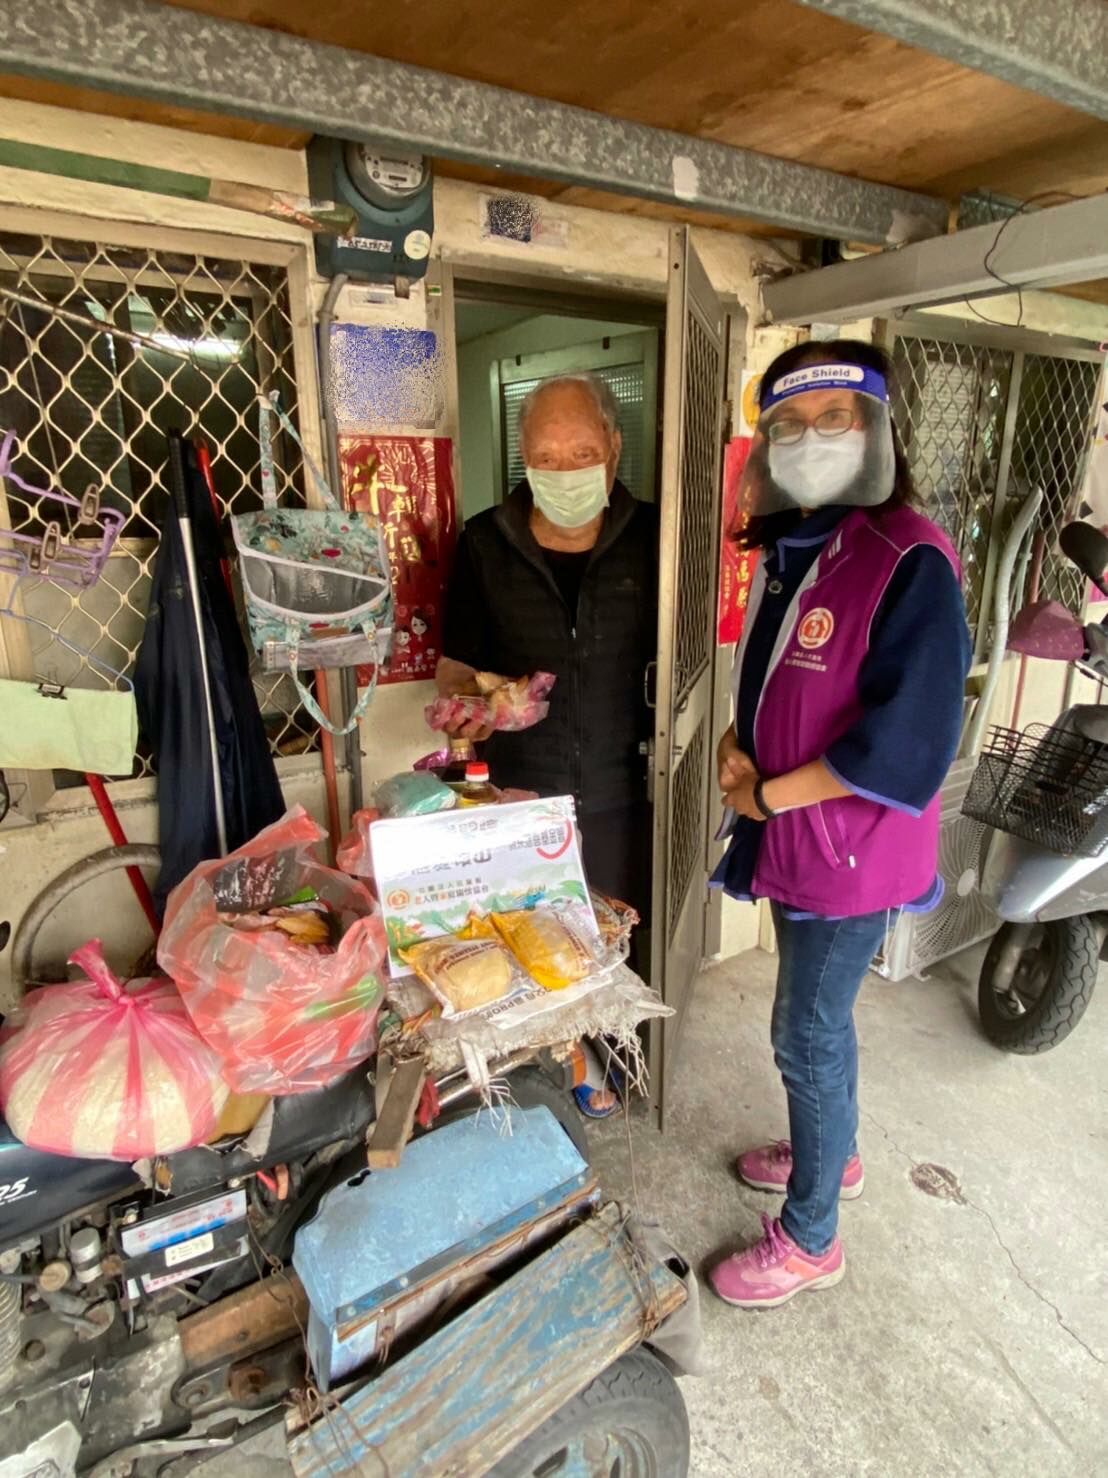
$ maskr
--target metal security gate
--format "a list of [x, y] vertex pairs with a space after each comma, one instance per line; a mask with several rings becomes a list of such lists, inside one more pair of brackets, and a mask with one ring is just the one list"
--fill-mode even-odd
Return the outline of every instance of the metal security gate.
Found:
[[670, 278], [667, 315], [662, 464], [657, 707], [654, 754], [653, 982], [676, 1014], [653, 1031], [651, 1073], [656, 1106], [661, 1120], [678, 1036], [703, 954], [707, 908], [705, 846], [713, 753], [713, 670], [720, 519], [720, 470], [725, 359], [725, 314], [684, 228], [671, 232]]
[[1102, 359], [1093, 349], [1026, 332], [897, 320], [886, 323], [884, 336], [895, 365], [893, 413], [925, 511], [949, 534], [962, 560], [967, 611], [978, 661], [987, 655], [992, 623], [993, 584], [999, 548], [1015, 511], [1036, 487], [1045, 492], [1041, 520], [1044, 553], [1040, 594], [1080, 610], [1085, 582], [1057, 553], [1057, 535], [1071, 513], [1090, 436], [1091, 419]]
[[[0, 232], [0, 428], [19, 437], [13, 470], [34, 486], [58, 488], [78, 498], [90, 484], [125, 518], [122, 534], [97, 584], [75, 593], [44, 580], [24, 579], [19, 592], [23, 612], [41, 624], [2, 623], [0, 653], [12, 675], [47, 677], [70, 686], [103, 686], [107, 680], [81, 653], [129, 675], [142, 639], [153, 560], [166, 501], [166, 431], [174, 426], [207, 442], [223, 513], [260, 507], [256, 403], [259, 393], [277, 389], [290, 416], [297, 417], [297, 389], [288, 267], [256, 258], [248, 241], [221, 252], [196, 246], [187, 234], [158, 233], [158, 246], [145, 244], [132, 228], [128, 244], [109, 242], [89, 224], [70, 233]], [[288, 677], [257, 673], [256, 690], [274, 754], [287, 757], [317, 747], [318, 736]], [[37, 537], [44, 529], [40, 507], [0, 482], [0, 526]], [[300, 459], [295, 447], [281, 445], [278, 470], [282, 499], [302, 503]], [[150, 756], [139, 754], [135, 776], [150, 774]], [[82, 777], [55, 772], [54, 784], [84, 783]], [[78, 526], [62, 534], [79, 539]]]

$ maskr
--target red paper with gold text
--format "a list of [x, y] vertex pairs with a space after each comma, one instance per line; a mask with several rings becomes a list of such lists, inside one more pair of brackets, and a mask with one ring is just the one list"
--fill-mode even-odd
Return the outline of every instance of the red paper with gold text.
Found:
[[741, 636], [750, 588], [758, 553], [739, 549], [734, 538], [739, 526], [739, 489], [742, 472], [751, 444], [750, 437], [738, 437], [731, 440], [725, 449], [722, 506], [722, 525], [717, 642], [721, 645], [736, 643]]
[[[380, 676], [382, 684], [431, 679], [442, 648], [442, 627], [445, 590], [457, 537], [451, 442], [449, 438], [393, 436], [350, 436], [339, 438], [344, 496], [350, 508], [374, 514], [381, 522], [391, 569], [395, 614], [395, 624], [390, 668]], [[359, 684], [369, 682], [371, 668], [358, 668]]]

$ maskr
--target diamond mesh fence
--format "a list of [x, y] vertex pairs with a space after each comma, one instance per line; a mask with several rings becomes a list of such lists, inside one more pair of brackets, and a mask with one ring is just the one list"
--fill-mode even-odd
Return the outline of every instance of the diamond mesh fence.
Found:
[[[33, 675], [76, 686], [101, 686], [112, 681], [89, 663], [88, 656], [125, 675], [131, 671], [141, 643], [154, 557], [167, 501], [166, 432], [174, 427], [208, 446], [221, 515], [261, 506], [256, 397], [275, 389], [294, 421], [297, 405], [287, 274], [283, 268], [209, 255], [106, 245], [93, 240], [0, 233], [0, 428], [19, 438], [12, 471], [34, 486], [59, 489], [79, 499], [91, 485], [100, 491], [101, 504], [123, 514], [122, 533], [97, 583], [78, 594], [33, 576], [20, 582], [23, 611], [43, 623], [21, 627], [29, 636]], [[316, 747], [318, 737], [287, 676], [256, 673], [255, 686], [273, 751], [282, 757]], [[0, 493], [0, 524], [37, 538], [45, 529], [41, 509], [10, 481]], [[303, 504], [302, 472], [295, 446], [281, 442], [277, 447], [278, 494], [288, 504]], [[61, 531], [67, 542], [83, 542], [76, 522]], [[135, 774], [151, 773], [150, 756], [140, 754]], [[81, 777], [57, 775], [57, 783], [81, 783]]]
[[961, 559], [970, 631], [977, 633], [981, 619], [1012, 363], [1012, 354], [997, 349], [925, 338], [897, 337], [893, 352], [896, 385], [892, 400], [893, 415], [924, 510], [949, 535]]
[[[1099, 367], [1093, 358], [1035, 353], [993, 344], [897, 333], [892, 348], [895, 374], [892, 392], [892, 412], [924, 510], [947, 532], [961, 557], [968, 619], [980, 659], [986, 649], [991, 621], [991, 569], [1012, 515], [1036, 487], [1045, 494], [1039, 525], [1046, 535], [1041, 594], [1080, 611], [1084, 593], [1083, 578], [1060, 557], [1057, 548], [1058, 532], [1072, 514], [1086, 450]], [[1006, 426], [1011, 430], [1011, 457], [1005, 469], [1003, 452]]]
[[682, 449], [682, 499], [677, 581], [678, 599], [676, 622], [673, 689], [675, 709], [687, 697], [709, 661], [712, 646], [711, 607], [714, 596], [713, 563], [717, 514], [722, 350], [694, 311], [687, 311], [688, 361]]
[[1020, 499], [1037, 486], [1045, 493], [1039, 521], [1046, 537], [1039, 597], [1058, 600], [1076, 613], [1082, 611], [1085, 595], [1085, 579], [1058, 551], [1058, 537], [1063, 526], [1076, 512], [1075, 501], [1090, 441], [1092, 409], [1100, 374], [1098, 363], [1036, 354], [1025, 355], [1013, 446], [1009, 497]]

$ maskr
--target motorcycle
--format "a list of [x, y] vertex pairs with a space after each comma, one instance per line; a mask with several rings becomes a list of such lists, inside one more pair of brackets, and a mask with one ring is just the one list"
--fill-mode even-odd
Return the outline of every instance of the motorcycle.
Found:
[[[1015, 1053], [1034, 1054], [1053, 1049], [1074, 1030], [1089, 1004], [1102, 961], [1108, 954], [1108, 702], [1070, 706], [1051, 726], [1033, 725], [1023, 731], [995, 728], [979, 761], [964, 804], [963, 813], [992, 827], [981, 875], [980, 892], [1004, 922], [988, 949], [979, 978], [978, 1005], [983, 1029], [993, 1044]], [[1027, 607], [1015, 620], [1007, 647], [1031, 655], [1069, 661], [1102, 684], [1108, 679], [1108, 623], [1085, 625], [1054, 602]], [[1069, 523], [1059, 539], [1063, 553], [1107, 597], [1108, 539], [1090, 524]]]
[[[289, 1392], [304, 1386], [306, 1303], [298, 1281], [286, 1271], [297, 1230], [312, 1217], [327, 1191], [366, 1170], [366, 1137], [376, 1118], [375, 1086], [366, 1065], [322, 1090], [276, 1099], [266, 1126], [139, 1165], [47, 1154], [23, 1146], [0, 1119], [0, 1478], [64, 1478], [78, 1472], [109, 1478], [133, 1471], [153, 1472], [171, 1461], [186, 1467], [250, 1436], [256, 1427], [282, 1418]], [[559, 1063], [519, 1055], [492, 1068], [512, 1072], [512, 1098], [523, 1108], [546, 1105], [587, 1161], [587, 1143]], [[53, 886], [47, 906], [30, 910], [12, 947], [17, 960], [31, 969], [33, 937], [62, 894], [105, 869], [143, 860], [143, 848], [121, 847], [76, 866]], [[467, 1077], [460, 1070], [437, 1080], [440, 1115], [430, 1132], [478, 1107]], [[220, 1428], [220, 1413], [234, 1417]]]

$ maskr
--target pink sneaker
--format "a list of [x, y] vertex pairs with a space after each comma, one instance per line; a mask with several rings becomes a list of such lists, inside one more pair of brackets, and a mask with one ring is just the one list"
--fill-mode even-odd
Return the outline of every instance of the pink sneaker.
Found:
[[[748, 1151], [738, 1157], [736, 1167], [739, 1177], [748, 1185], [756, 1189], [784, 1194], [792, 1167], [791, 1142], [783, 1140]], [[840, 1200], [851, 1200], [860, 1197], [864, 1189], [864, 1173], [860, 1156], [855, 1154], [848, 1160], [841, 1183]]]
[[720, 1298], [732, 1305], [744, 1308], [767, 1308], [781, 1306], [799, 1292], [829, 1287], [840, 1281], [845, 1272], [845, 1259], [841, 1243], [837, 1236], [829, 1251], [818, 1257], [805, 1253], [784, 1231], [779, 1221], [763, 1215], [764, 1237], [753, 1246], [726, 1259], [710, 1272], [710, 1282]]

